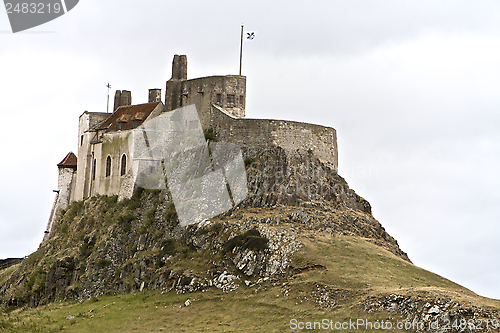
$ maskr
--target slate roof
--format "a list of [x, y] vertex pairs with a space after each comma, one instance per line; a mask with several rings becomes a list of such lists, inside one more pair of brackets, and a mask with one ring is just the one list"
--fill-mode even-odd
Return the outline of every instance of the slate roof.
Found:
[[61, 168], [61, 167], [66, 168], [76, 168], [77, 166], [77, 159], [76, 155], [72, 152], [69, 152], [66, 156], [57, 166]]
[[121, 122], [122, 124], [121, 130], [128, 130], [133, 129], [133, 120], [139, 121], [137, 125], [141, 124], [161, 102], [155, 102], [153, 103], [149, 103], [136, 105], [126, 106], [122, 106], [118, 108], [96, 129], [100, 130], [104, 130], [108, 132], [118, 131], [118, 123]]

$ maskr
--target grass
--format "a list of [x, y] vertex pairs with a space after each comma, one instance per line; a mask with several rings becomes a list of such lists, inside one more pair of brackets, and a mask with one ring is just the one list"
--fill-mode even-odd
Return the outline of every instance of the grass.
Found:
[[204, 135], [206, 140], [217, 141], [218, 141], [218, 134], [213, 128], [209, 128], [204, 130]]
[[379, 290], [390, 290], [402, 288], [411, 288], [432, 286], [446, 288], [453, 290], [463, 290], [464, 288], [455, 283], [407, 262], [388, 251], [383, 249], [366, 239], [359, 237], [322, 235], [314, 240], [304, 240], [307, 250], [299, 252], [295, 257], [294, 266], [299, 267], [306, 267], [314, 264], [325, 266], [328, 270], [316, 270], [308, 275], [308, 280], [331, 284], [344, 288], [358, 289], [370, 286]]
[[251, 157], [248, 157], [244, 159], [245, 168], [246, 167], [250, 165], [256, 161], [255, 158]]
[[[160, 331], [171, 332], [277, 332], [290, 331], [290, 319], [295, 318], [302, 320], [321, 320], [325, 318], [340, 321], [343, 317], [357, 315], [353, 312], [345, 311], [336, 314], [317, 309], [306, 303], [296, 304], [296, 300], [282, 294], [279, 287], [269, 284], [258, 287], [247, 287], [243, 285], [234, 292], [228, 293], [215, 289], [202, 293], [182, 294], [154, 292], [139, 293], [116, 296], [106, 296], [80, 303], [53, 304], [37, 309], [16, 310], [0, 319], [0, 327], [5, 326], [7, 332], [92, 332], [156, 332]], [[187, 299], [192, 303], [188, 306], [184, 306]]]
[[18, 265], [14, 265], [6, 269], [2, 270], [0, 270], [0, 286], [4, 285], [8, 280], [13, 272], [18, 268], [20, 264], [16, 264]]
[[100, 259], [96, 264], [99, 268], [103, 268], [110, 265], [112, 261], [104, 259]]
[[[120, 296], [108, 296], [78, 304], [54, 304], [38, 309], [31, 309], [16, 311], [0, 320], [0, 327], [4, 327], [7, 332], [57, 332], [61, 331], [70, 332], [128, 332], [165, 331], [182, 332], [201, 331], [210, 332], [227, 330], [244, 332], [251, 328], [255, 328], [260, 316], [271, 314], [273, 318], [282, 320], [286, 324], [286, 313], [282, 313], [283, 307], [272, 303], [264, 304], [248, 290], [225, 294], [217, 290], [213, 290], [203, 293], [178, 295], [174, 293], [162, 294], [158, 292], [139, 293]], [[274, 321], [257, 325], [269, 332], [275, 331]], [[192, 302], [187, 308], [184, 304], [188, 299]]]
[[[500, 308], [500, 302], [483, 298], [468, 292], [465, 288], [403, 260], [366, 239], [358, 237], [319, 234], [313, 239], [300, 239], [307, 245], [295, 254], [292, 264], [297, 271], [292, 279], [271, 280], [248, 288], [242, 279], [236, 281], [240, 286], [236, 291], [225, 293], [215, 288], [200, 292], [186, 294], [166, 293], [159, 291], [93, 298], [82, 303], [55, 303], [35, 309], [26, 308], [0, 314], [0, 330], [7, 332], [157, 332], [161, 331], [170, 332], [290, 332], [290, 319], [304, 322], [320, 322], [324, 319], [343, 322], [351, 319], [364, 318], [373, 321], [399, 318], [393, 313], [366, 314], [358, 304], [366, 296], [384, 293], [405, 292], [411, 288], [415, 290], [439, 290], [454, 294], [456, 298]], [[206, 255], [177, 245], [171, 240], [163, 243], [164, 254], [177, 252], [184, 253], [184, 258], [174, 265], [174, 269], [188, 269], [200, 272], [207, 269], [201, 263]], [[330, 290], [330, 299], [335, 306], [328, 308], [319, 306], [314, 292], [320, 288]], [[384, 331], [372, 329], [365, 332], [377, 332]], [[188, 306], [184, 305], [187, 300], [192, 303]]]

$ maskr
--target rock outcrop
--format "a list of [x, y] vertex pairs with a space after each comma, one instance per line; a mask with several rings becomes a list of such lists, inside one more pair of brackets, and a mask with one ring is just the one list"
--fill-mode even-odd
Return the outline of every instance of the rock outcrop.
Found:
[[[97, 197], [74, 203], [62, 216], [54, 227], [57, 231], [13, 273], [7, 283], [0, 287], [0, 298], [3, 304], [17, 306], [25, 304], [35, 306], [59, 299], [81, 300], [111, 292], [123, 293], [151, 289], [174, 290], [179, 293], [196, 291], [214, 286], [224, 290], [237, 288], [239, 276], [262, 278], [288, 274], [293, 254], [303, 246], [298, 236], [322, 232], [366, 237], [406, 260], [407, 256], [399, 248], [397, 243], [372, 216], [370, 204], [350, 189], [344, 179], [317, 159], [310, 151], [290, 151], [275, 147], [243, 149], [248, 181], [249, 195], [238, 207], [218, 217], [184, 228], [179, 225], [169, 191], [144, 191], [139, 188], [132, 200], [117, 201], [116, 197]], [[185, 269], [186, 261], [195, 261], [202, 269]], [[253, 231], [249, 238], [231, 246], [237, 238]]]
[[474, 302], [465, 300], [463, 296], [456, 293], [435, 290], [415, 292], [409, 289], [398, 294], [381, 295], [369, 297], [363, 302], [364, 310], [370, 314], [380, 312], [388, 312], [402, 317], [401, 325], [407, 330], [436, 333], [453, 331], [458, 332], [474, 332], [476, 331], [487, 332], [497, 331], [500, 326], [500, 309], [487, 306], [480, 306]]
[[[215, 288], [229, 293], [243, 286], [251, 287], [270, 282], [274, 285], [283, 285], [283, 296], [288, 294], [287, 281], [304, 272], [316, 270], [328, 270], [325, 266], [311, 263], [303, 267], [294, 267], [292, 263], [296, 253], [305, 247], [308, 241], [320, 235], [335, 236], [339, 235], [360, 237], [391, 253], [399, 261], [412, 265], [407, 256], [399, 247], [397, 242], [372, 215], [370, 204], [349, 188], [345, 180], [327, 166], [319, 162], [310, 151], [291, 151], [278, 148], [243, 149], [248, 181], [249, 196], [235, 208], [223, 214], [187, 227], [180, 226], [169, 190], [149, 190], [137, 189], [133, 197], [119, 202], [117, 197], [94, 197], [72, 204], [53, 227], [54, 231], [38, 250], [13, 269], [0, 287], [0, 306], [39, 306], [58, 300], [83, 300], [106, 294], [140, 292], [147, 290], [160, 290], [164, 292], [188, 293]], [[387, 296], [379, 294], [362, 298], [361, 309], [369, 313], [380, 311], [391, 312], [409, 320], [431, 320], [437, 316], [451, 319], [456, 311], [471, 311], [471, 318], [498, 318], [498, 313], [484, 308], [463, 310], [452, 300], [424, 301], [423, 297], [394, 294]], [[337, 302], [367, 294], [367, 292], [317, 284], [317, 288], [303, 298], [313, 299], [320, 308], [331, 310], [337, 308]]]

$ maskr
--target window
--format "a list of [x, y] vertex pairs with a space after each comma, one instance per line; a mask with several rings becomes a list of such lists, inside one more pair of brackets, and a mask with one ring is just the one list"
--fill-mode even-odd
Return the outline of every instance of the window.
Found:
[[227, 103], [232, 104], [234, 104], [235, 100], [235, 95], [230, 95], [229, 93], [227, 96]]
[[81, 135], [80, 146], [82, 146], [83, 145], [84, 135]]
[[121, 160], [121, 176], [125, 175], [126, 171], [126, 156], [127, 155], [123, 154]]
[[105, 175], [106, 177], [110, 177], [111, 173], [111, 158], [109, 155], [106, 160], [106, 168], [105, 172], [106, 171]]
[[118, 129], [120, 132], [123, 128], [123, 127], [126, 123], [126, 122], [122, 120], [118, 120], [117, 125], [118, 125]]
[[180, 106], [182, 106], [186, 104], [189, 104], [189, 100], [188, 97], [189, 97], [188, 93], [182, 93], [180, 97]]
[[133, 129], [137, 128], [140, 124], [141, 122], [141, 120], [139, 119], [133, 119]]
[[96, 170], [96, 159], [93, 160], [92, 176], [92, 180], [95, 180]]
[[221, 103], [222, 99], [222, 95], [221, 94], [217, 94], [216, 97], [216, 101], [217, 103]]
[[239, 100], [239, 103], [242, 107], [244, 104], [244, 96], [242, 95], [240, 95], [239, 98], [240, 102]]

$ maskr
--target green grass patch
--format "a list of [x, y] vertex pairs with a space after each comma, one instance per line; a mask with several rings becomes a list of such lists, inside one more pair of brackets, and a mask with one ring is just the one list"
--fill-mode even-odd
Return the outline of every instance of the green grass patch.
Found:
[[20, 264], [18, 264], [2, 270], [0, 270], [0, 286], [3, 286], [8, 280], [11, 276], [14, 271], [18, 268], [19, 268]]
[[251, 157], [248, 157], [244, 159], [245, 168], [246, 167], [250, 165], [256, 161], [255, 158]]
[[218, 134], [213, 128], [209, 128], [204, 130], [204, 135], [206, 140], [217, 141], [218, 141]]
[[296, 253], [293, 263], [293, 267], [305, 267], [313, 265], [320, 265], [328, 268], [324, 270], [313, 270], [303, 275], [305, 281], [314, 281], [338, 286], [343, 288], [360, 289], [368, 286], [390, 290], [391, 289], [432, 286], [464, 290], [461, 286], [438, 275], [420, 268], [400, 258], [388, 251], [363, 238], [346, 236], [326, 236], [306, 241], [306, 246], [300, 251]]
[[110, 260], [103, 259], [101, 259], [97, 261], [96, 266], [100, 267], [98, 268], [103, 268], [108, 266], [112, 263], [111, 262]]
[[169, 201], [167, 204], [167, 205], [164, 212], [164, 217], [165, 221], [170, 222], [172, 222], [176, 220], [177, 218], [177, 213], [175, 207], [175, 205], [173, 201]]
[[176, 241], [173, 239], [169, 239], [162, 242], [162, 244], [160, 254], [161, 256], [170, 255], [175, 255], [177, 246], [176, 245]]

